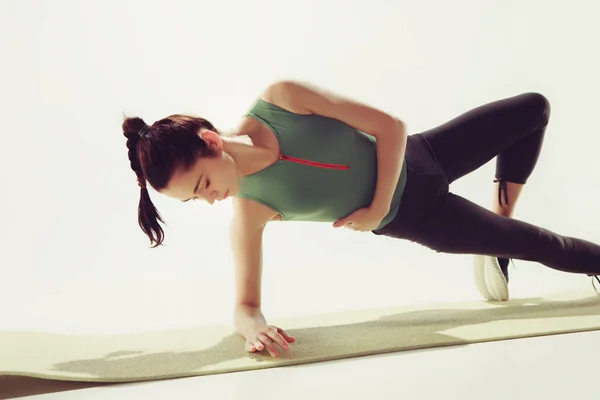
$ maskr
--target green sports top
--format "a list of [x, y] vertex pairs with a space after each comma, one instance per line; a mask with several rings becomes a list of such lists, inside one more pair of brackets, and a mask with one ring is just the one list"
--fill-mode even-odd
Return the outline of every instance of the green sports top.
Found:
[[[314, 114], [308, 115], [296, 114], [258, 98], [246, 115], [259, 121], [269, 128], [278, 140], [280, 151], [279, 159], [267, 168], [240, 178], [240, 189], [237, 196], [259, 202], [279, 213], [282, 221], [300, 221], [331, 222], [349, 215], [355, 210], [369, 206], [374, 196], [377, 180], [377, 169], [376, 138], [338, 120]], [[406, 184], [406, 160], [403, 158], [401, 174], [392, 199], [390, 211], [377, 228], [387, 225], [397, 213]]]

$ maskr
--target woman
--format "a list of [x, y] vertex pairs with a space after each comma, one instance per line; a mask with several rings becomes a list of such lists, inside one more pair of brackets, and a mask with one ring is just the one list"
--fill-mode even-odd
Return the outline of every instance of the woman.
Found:
[[[527, 93], [493, 102], [473, 109], [438, 127], [418, 134], [407, 135], [402, 121], [372, 107], [309, 85], [286, 81], [273, 84], [262, 93], [241, 121], [233, 136], [247, 137], [248, 143], [223, 137], [210, 122], [202, 118], [184, 115], [173, 115], [147, 126], [141, 118], [126, 118], [123, 124], [131, 166], [136, 173], [141, 192], [139, 224], [155, 248], [163, 242], [164, 233], [159, 223], [163, 221], [149, 198], [146, 182], [163, 195], [183, 201], [200, 199], [212, 203], [233, 197], [234, 217], [231, 224], [231, 241], [235, 264], [236, 296], [235, 324], [237, 330], [246, 340], [246, 350], [252, 352], [267, 349], [272, 356], [278, 356], [277, 345], [285, 351], [295, 339], [278, 327], [268, 325], [261, 311], [261, 255], [263, 231], [268, 222], [294, 220], [328, 222], [336, 228], [342, 227], [412, 241], [439, 252], [475, 255], [475, 274], [478, 291], [489, 300], [508, 300], [508, 263], [510, 259], [535, 261], [557, 270], [594, 276], [600, 273], [600, 246], [585, 240], [562, 236], [545, 229], [510, 218], [520, 193], [537, 163], [550, 113], [548, 100], [539, 93]], [[489, 211], [449, 191], [449, 184], [485, 164], [496, 156], [495, 189], [499, 197], [493, 211]]]

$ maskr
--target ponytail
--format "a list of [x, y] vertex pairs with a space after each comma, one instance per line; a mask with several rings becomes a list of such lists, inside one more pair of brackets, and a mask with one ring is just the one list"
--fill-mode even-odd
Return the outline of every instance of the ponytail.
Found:
[[142, 119], [137, 118], [126, 118], [122, 126], [124, 135], [127, 139], [128, 156], [132, 170], [135, 172], [140, 190], [140, 198], [138, 206], [138, 224], [144, 233], [149, 237], [151, 246], [153, 248], [161, 245], [164, 239], [164, 232], [158, 221], [165, 223], [150, 198], [145, 179], [140, 163], [138, 145], [139, 141], [145, 139], [150, 128]]

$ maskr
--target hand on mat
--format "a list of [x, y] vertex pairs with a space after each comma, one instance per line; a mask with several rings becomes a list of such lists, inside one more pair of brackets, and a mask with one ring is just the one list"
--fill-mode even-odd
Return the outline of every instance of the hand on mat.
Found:
[[349, 215], [334, 222], [333, 227], [337, 228], [340, 227], [346, 227], [358, 231], [371, 231], [377, 228], [383, 219], [387, 214], [375, 208], [368, 207], [366, 208], [362, 208], [355, 211]]
[[284, 350], [289, 350], [289, 344], [295, 341], [294, 337], [290, 336], [281, 328], [271, 325], [264, 325], [260, 324], [249, 330], [245, 336], [246, 338], [246, 350], [250, 352], [259, 352], [266, 348], [272, 357], [278, 357], [279, 354], [275, 345], [279, 345]]

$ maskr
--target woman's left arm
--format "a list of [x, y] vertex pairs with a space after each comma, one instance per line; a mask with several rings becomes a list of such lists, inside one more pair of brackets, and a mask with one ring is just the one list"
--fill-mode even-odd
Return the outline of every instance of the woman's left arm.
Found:
[[380, 215], [382, 219], [389, 213], [393, 196], [400, 176], [406, 147], [406, 131], [402, 122], [398, 120], [397, 124], [389, 129], [386, 134], [380, 134], [376, 139], [376, 145], [378, 169], [377, 181], [375, 193], [370, 207], [376, 215]]
[[372, 202], [369, 208], [373, 215], [382, 219], [388, 214], [395, 189], [400, 176], [406, 145], [406, 130], [403, 122], [389, 114], [370, 106], [312, 85], [290, 81], [282, 81], [269, 86], [262, 97], [268, 101], [292, 112], [303, 114], [317, 114], [336, 119], [348, 124], [358, 130], [369, 134], [376, 138], [378, 173], [376, 189]]

